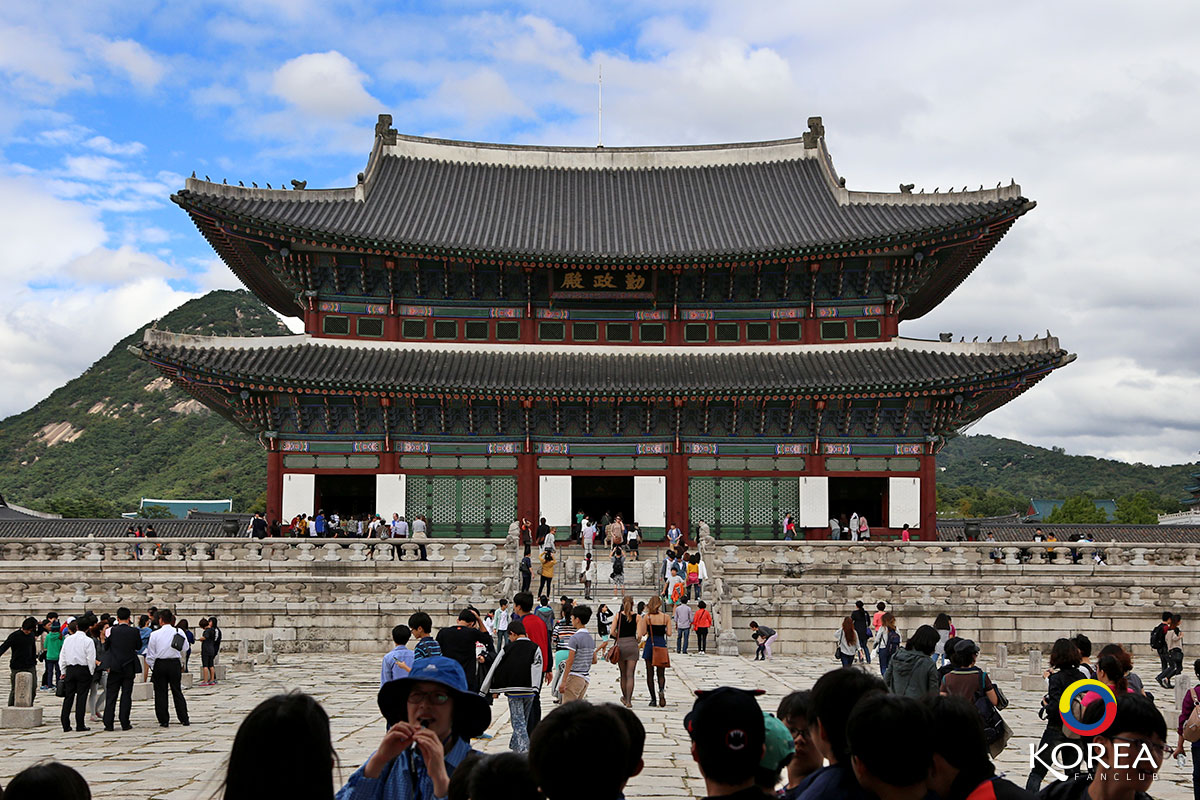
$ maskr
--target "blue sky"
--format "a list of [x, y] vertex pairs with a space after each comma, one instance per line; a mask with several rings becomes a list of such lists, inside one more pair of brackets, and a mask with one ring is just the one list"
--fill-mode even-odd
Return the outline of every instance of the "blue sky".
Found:
[[1200, 131], [1200, 8], [1177, 1], [1139, 7], [1103, 2], [1014, 2], [998, 6], [944, 2], [731, 4], [715, 2], [343, 3], [289, 0], [244, 3], [76, 2], [45, 4], [9, 0], [0, 7], [0, 277], [8, 301], [0, 315], [0, 364], [8, 378], [0, 416], [23, 410], [81, 371], [121, 337], [203, 290], [239, 285], [168, 197], [189, 173], [276, 186], [297, 177], [313, 187], [351, 184], [365, 163], [377, 113], [391, 113], [400, 132], [456, 138], [590, 146], [596, 143], [596, 72], [604, 66], [604, 144], [646, 145], [782, 138], [802, 133], [809, 115], [823, 115], [834, 162], [851, 189], [894, 191], [899, 182], [934, 189], [1018, 181], [1038, 205], [939, 310], [900, 329], [906, 337], [1035, 335], [1049, 328], [1080, 360], [973, 429], [1083, 453], [1156, 463], [1194, 462], [1200, 443], [1196, 249], [1197, 135]]

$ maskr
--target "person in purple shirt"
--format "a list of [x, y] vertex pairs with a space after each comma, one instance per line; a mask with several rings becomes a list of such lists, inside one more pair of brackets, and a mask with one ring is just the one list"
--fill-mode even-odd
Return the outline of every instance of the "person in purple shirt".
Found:
[[380, 682], [381, 686], [389, 681], [405, 677], [410, 673], [414, 662], [414, 652], [406, 647], [411, 635], [409, 627], [402, 624], [395, 626], [392, 630], [392, 637], [396, 647], [383, 656]]

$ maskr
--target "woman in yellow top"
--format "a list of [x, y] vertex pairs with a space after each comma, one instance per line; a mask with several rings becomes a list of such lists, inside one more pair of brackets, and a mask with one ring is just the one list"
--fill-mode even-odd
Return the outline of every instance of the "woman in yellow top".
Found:
[[548, 597], [550, 594], [550, 589], [554, 573], [555, 563], [553, 553], [549, 551], [544, 551], [542, 555], [541, 576], [538, 595], [544, 595]]

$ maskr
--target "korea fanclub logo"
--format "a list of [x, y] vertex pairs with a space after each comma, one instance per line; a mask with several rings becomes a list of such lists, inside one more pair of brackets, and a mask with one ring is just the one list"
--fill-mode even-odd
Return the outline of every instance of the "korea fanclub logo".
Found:
[[[1040, 765], [1053, 780], [1066, 780], [1072, 773], [1091, 773], [1104, 756], [1104, 747], [1099, 743], [1083, 741], [1105, 733], [1115, 720], [1117, 708], [1116, 696], [1108, 686], [1098, 680], [1087, 679], [1073, 682], [1063, 693], [1058, 704], [1064, 734], [1077, 736], [1081, 741], [1065, 741], [1052, 746], [1039, 743], [1030, 746], [1030, 768]], [[1143, 746], [1136, 754], [1126, 743], [1118, 742], [1115, 751], [1114, 761], [1122, 762], [1118, 765], [1155, 771], [1158, 766]], [[1083, 722], [1084, 709], [1092, 709], [1098, 702], [1103, 704], [1103, 714], [1094, 722]]]

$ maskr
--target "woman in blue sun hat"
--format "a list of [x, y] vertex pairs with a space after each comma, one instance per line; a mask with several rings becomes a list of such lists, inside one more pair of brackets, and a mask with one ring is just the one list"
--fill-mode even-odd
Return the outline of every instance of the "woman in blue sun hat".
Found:
[[384, 684], [378, 695], [379, 707], [389, 726], [377, 750], [349, 779], [336, 796], [338, 800], [439, 800], [447, 796], [451, 774], [472, 751], [469, 741], [484, 732], [492, 719], [487, 699], [468, 691], [464, 672], [458, 662], [446, 657], [436, 656], [419, 660], [408, 675]]

